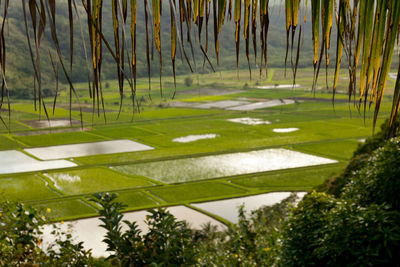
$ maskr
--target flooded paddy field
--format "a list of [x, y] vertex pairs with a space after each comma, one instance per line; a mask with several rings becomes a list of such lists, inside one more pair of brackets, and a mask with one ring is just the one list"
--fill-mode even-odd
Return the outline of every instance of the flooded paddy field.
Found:
[[77, 157], [92, 155], [105, 154], [119, 153], [137, 151], [142, 151], [154, 149], [152, 147], [145, 145], [129, 140], [115, 140], [111, 141], [107, 141], [91, 143], [64, 145], [45, 147], [23, 149], [28, 153], [34, 156], [43, 160], [59, 159]]
[[15, 150], [7, 150], [3, 151], [0, 151], [0, 159], [1, 157], [0, 166], [0, 174], [20, 173], [27, 172], [38, 171], [52, 169], [56, 169], [73, 167], [78, 166], [74, 163], [66, 160], [58, 160], [40, 161], [25, 154], [19, 151]]
[[[38, 120], [39, 114], [33, 111], [31, 103], [25, 102], [12, 103], [13, 116], [9, 122], [7, 116], [2, 116], [9, 128], [0, 123], [0, 192], [6, 199], [20, 201], [44, 211], [50, 209], [51, 213], [46, 215], [50, 221], [74, 220], [97, 216], [99, 207], [89, 199], [95, 192], [113, 192], [119, 195], [118, 200], [126, 204], [126, 212], [135, 212], [129, 218], [141, 221], [147, 208], [168, 207], [179, 218], [191, 220], [193, 224], [209, 220], [219, 225], [235, 221], [238, 205], [244, 203], [249, 210], [279, 200], [291, 192], [307, 192], [328, 178], [341, 172], [361, 140], [371, 135], [373, 113], [366, 111], [366, 122], [354, 112], [350, 118], [346, 94], [338, 94], [334, 111], [330, 103], [332, 95], [323, 90], [317, 91], [315, 97], [303, 88], [312, 82], [312, 70], [300, 74], [297, 82], [303, 86], [294, 88], [283, 76], [284, 70], [276, 70], [263, 80], [249, 80], [240, 73], [241, 80], [237, 80], [236, 72], [227, 72], [227, 84], [222, 84], [219, 74], [199, 75], [199, 85], [184, 86], [184, 76], [177, 76], [177, 92], [173, 100], [175, 88], [165, 87], [163, 98], [157, 89], [149, 92], [146, 79], [138, 80], [138, 97], [141, 101], [140, 112], [134, 111], [126, 99], [118, 120], [119, 94], [107, 88], [104, 92], [107, 124], [103, 115], [93, 114], [90, 109], [83, 109], [82, 117], [84, 128], [80, 128], [80, 114], [75, 103], [71, 115], [74, 123], [72, 132], [70, 127], [68, 103], [62, 101], [68, 97], [65, 91], [59, 98], [62, 104], [50, 118], [50, 126], [47, 120]], [[97, 218], [77, 222], [79, 240], [85, 239], [84, 228], [98, 224]], [[390, 101], [385, 100], [377, 125], [381, 124], [390, 111]], [[75, 87], [80, 92], [87, 91], [86, 84], [79, 84]], [[339, 81], [338, 89], [347, 87], [347, 81]], [[118, 82], [110, 80], [110, 88], [117, 88]], [[222, 203], [225, 211], [215, 210]], [[151, 85], [158, 89], [158, 82]]]
[[217, 137], [219, 135], [213, 134], [204, 134], [202, 135], [190, 135], [176, 138], [172, 140], [173, 142], [184, 143], [195, 142], [193, 141], [208, 139], [213, 139]]
[[79, 120], [75, 120], [63, 119], [59, 118], [61, 119], [54, 119], [48, 120], [44, 119], [40, 120], [34, 120], [22, 121], [22, 123], [34, 128], [49, 128], [66, 127], [70, 126], [79, 125], [80, 123], [80, 121]]
[[124, 173], [140, 175], [146, 177], [165, 183], [174, 183], [205, 179], [215, 178], [238, 175], [261, 172], [300, 167], [337, 163], [337, 161], [285, 149], [267, 149], [243, 153], [235, 153], [195, 158], [190, 158], [157, 162], [129, 165], [114, 167], [114, 169]]
[[[238, 209], [243, 205], [245, 212], [246, 217], [251, 214], [251, 211], [255, 210], [264, 206], [271, 206], [280, 202], [286, 198], [290, 196], [291, 192], [277, 192], [271, 193], [263, 194], [252, 196], [222, 200], [205, 202], [201, 203], [192, 203], [191, 205], [195, 207], [208, 212], [219, 216], [232, 223], [237, 223], [239, 219], [238, 214]], [[301, 198], [306, 194], [303, 192], [299, 193], [296, 193], [297, 197]]]

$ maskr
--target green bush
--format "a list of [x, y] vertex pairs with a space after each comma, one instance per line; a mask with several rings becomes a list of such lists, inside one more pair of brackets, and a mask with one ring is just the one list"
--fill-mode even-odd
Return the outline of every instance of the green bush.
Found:
[[[400, 257], [398, 253], [400, 246], [400, 164], [400, 138], [395, 138], [386, 142], [381, 135], [361, 146], [349, 164], [340, 176], [332, 179], [325, 185], [326, 191], [334, 196], [315, 192], [308, 195], [302, 200], [290, 216], [283, 229], [281, 263], [285, 266], [351, 266], [400, 266]], [[376, 145], [385, 145], [376, 149]]]
[[286, 266], [399, 266], [400, 258], [398, 252], [400, 248], [400, 212], [390, 210], [388, 206], [374, 204], [364, 207], [351, 201], [338, 200], [331, 196], [324, 193], [313, 192], [305, 197], [293, 211], [283, 228], [282, 243], [281, 265]]
[[186, 77], [185, 76], [184, 83], [187, 87], [190, 87], [193, 83], [193, 79], [190, 77]]
[[395, 210], [400, 211], [400, 145], [400, 138], [396, 138], [387, 142], [385, 146], [378, 149], [370, 156], [364, 167], [360, 170], [353, 173], [353, 177], [350, 181], [344, 188], [343, 196], [344, 198], [353, 200], [362, 205], [366, 206], [373, 203], [380, 204], [388, 204]]
[[[189, 266], [194, 264], [197, 260], [194, 243], [192, 241], [192, 232], [188, 227], [186, 223], [182, 221], [177, 221], [175, 217], [164, 209], [149, 210], [150, 214], [146, 219], [146, 223], [149, 228], [149, 232], [141, 236], [141, 232], [138, 228], [136, 222], [122, 221], [123, 216], [120, 211], [125, 207], [122, 203], [116, 202], [117, 194], [99, 193], [94, 195], [94, 201], [101, 205], [102, 209], [100, 212], [102, 225], [107, 231], [104, 241], [107, 245], [107, 250], [113, 253], [108, 259], [114, 259], [114, 263], [120, 266], [159, 266], [163, 265], [170, 266]], [[128, 231], [122, 232], [122, 222], [128, 227]]]
[[340, 197], [344, 186], [348, 183], [349, 179], [352, 177], [353, 173], [361, 169], [365, 165], [368, 160], [370, 156], [367, 154], [361, 154], [353, 157], [350, 161], [341, 174], [328, 179], [321, 185], [316, 187], [317, 190], [326, 192], [336, 197]]
[[321, 241], [324, 237], [323, 229], [327, 227], [328, 219], [326, 215], [331, 209], [335, 207], [335, 200], [330, 196], [324, 193], [318, 193], [314, 192], [305, 196], [302, 201], [299, 202], [297, 207], [292, 212], [284, 225], [282, 233], [282, 239], [281, 262], [283, 266], [326, 266], [327, 260], [324, 255], [318, 254], [318, 251], [323, 245]]
[[[46, 217], [34, 209], [26, 206], [5, 201], [0, 204], [0, 266], [33, 266], [37, 265], [46, 266], [78, 266], [93, 265], [94, 262], [89, 251], [85, 251], [81, 243], [76, 243], [71, 240], [71, 235], [66, 235], [56, 230], [51, 233], [56, 236], [56, 242], [50, 245], [47, 255], [41, 248], [41, 241], [40, 236], [42, 233], [40, 228], [46, 221]], [[51, 213], [50, 209], [45, 213]]]

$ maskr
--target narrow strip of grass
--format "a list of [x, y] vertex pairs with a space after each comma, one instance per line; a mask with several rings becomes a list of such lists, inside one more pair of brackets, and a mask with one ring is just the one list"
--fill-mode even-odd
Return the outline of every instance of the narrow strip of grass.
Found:
[[7, 136], [1, 135], [0, 136], [0, 150], [9, 150], [18, 148], [22, 147], [22, 145], [9, 139]]
[[307, 188], [313, 187], [322, 183], [326, 179], [335, 175], [339, 174], [343, 169], [345, 165], [340, 163], [339, 165], [318, 167], [310, 168], [301, 168], [293, 170], [285, 171], [280, 171], [265, 173], [257, 175], [239, 177], [230, 179], [232, 183], [247, 187], [256, 188], [254, 187], [263, 188], [274, 188], [277, 190], [281, 190], [286, 188], [286, 187], [291, 189], [302, 188], [302, 189]]
[[139, 136], [143, 136], [156, 135], [156, 133], [142, 129], [132, 126], [133, 125], [128, 126], [124, 126], [104, 127], [100, 127], [96, 128], [96, 130], [89, 132], [99, 135], [112, 138], [119, 139], [128, 139], [135, 138]]
[[117, 201], [127, 205], [127, 209], [129, 209], [136, 208], [134, 209], [150, 207], [158, 205], [160, 203], [158, 203], [148, 195], [146, 193], [139, 191], [120, 191], [119, 193], [118, 191], [118, 196]]
[[103, 141], [107, 139], [97, 136], [93, 135], [83, 132], [67, 132], [65, 133], [60, 133], [48, 134], [28, 136], [15, 136], [14, 138], [19, 140], [24, 143], [33, 147], [49, 146], [58, 145], [70, 144], [90, 142]]
[[188, 201], [192, 201], [202, 199], [214, 198], [223, 197], [227, 197], [235, 195], [245, 194], [247, 191], [223, 183], [217, 182], [207, 182], [203, 183], [192, 183], [161, 187], [148, 190], [153, 194], [168, 202], [172, 203]]

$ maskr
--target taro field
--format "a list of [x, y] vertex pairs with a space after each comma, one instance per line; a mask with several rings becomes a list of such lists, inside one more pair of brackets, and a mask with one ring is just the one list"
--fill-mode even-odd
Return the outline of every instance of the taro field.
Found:
[[[334, 107], [331, 101], [331, 91], [326, 89], [324, 76], [320, 80], [315, 93], [311, 93], [312, 69], [299, 70], [297, 86], [293, 87], [290, 80], [284, 78], [282, 69], [270, 70], [268, 77], [250, 80], [246, 71], [240, 72], [238, 79], [235, 71], [202, 75], [178, 76], [176, 90], [170, 77], [163, 78], [163, 90], [161, 95], [157, 78], [152, 82], [150, 91], [147, 79], [139, 79], [134, 108], [132, 104], [129, 85], [125, 86], [122, 108], [116, 81], [105, 81], [104, 97], [105, 109], [93, 107], [86, 84], [76, 84], [79, 99], [74, 96], [71, 110], [69, 106], [69, 92], [64, 85], [57, 99], [57, 106], [53, 113], [52, 98], [46, 99], [49, 121], [42, 108], [35, 111], [32, 101], [11, 100], [12, 115], [9, 120], [6, 110], [0, 111], [5, 123], [0, 125], [0, 154], [2, 161], [0, 168], [0, 189], [3, 199], [22, 202], [40, 209], [51, 209], [50, 219], [54, 221], [96, 216], [99, 207], [90, 200], [92, 194], [98, 192], [111, 192], [119, 194], [119, 200], [125, 203], [127, 211], [142, 210], [149, 208], [181, 205], [201, 211], [198, 203], [256, 195], [270, 192], [307, 191], [320, 184], [326, 179], [341, 172], [353, 152], [364, 139], [372, 135], [372, 111], [360, 111], [347, 101], [348, 97], [344, 92], [348, 81], [341, 78]], [[381, 124], [389, 114], [390, 98], [386, 98], [377, 125]], [[185, 84], [184, 80], [189, 77], [193, 83]], [[223, 218], [210, 213], [214, 217], [224, 222]], [[389, 80], [389, 90], [394, 86]]]

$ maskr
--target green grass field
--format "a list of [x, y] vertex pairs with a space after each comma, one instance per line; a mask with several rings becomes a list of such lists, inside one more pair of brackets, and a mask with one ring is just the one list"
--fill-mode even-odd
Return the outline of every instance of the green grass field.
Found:
[[[183, 84], [187, 75], [177, 77], [177, 88], [173, 88], [172, 77], [164, 77], [163, 98], [160, 94], [158, 80], [154, 79], [152, 83], [152, 92], [148, 90], [147, 79], [138, 79], [137, 97], [140, 107], [133, 109], [129, 99], [130, 92], [126, 92], [118, 121], [119, 101], [118, 85], [116, 81], [107, 81], [110, 87], [104, 91], [105, 113], [92, 113], [91, 101], [87, 95], [87, 83], [76, 84], [77, 93], [81, 96], [80, 102], [74, 99], [71, 114], [72, 119], [80, 121], [82, 109], [83, 129], [77, 123], [72, 126], [76, 131], [71, 131], [69, 125], [55, 128], [36, 128], [30, 122], [36, 120], [46, 120], [45, 115], [35, 111], [31, 102], [13, 100], [11, 121], [4, 115], [5, 125], [0, 123], [0, 150], [21, 149], [25, 148], [124, 139], [128, 139], [154, 147], [154, 150], [89, 156], [69, 159], [78, 164], [75, 168], [17, 174], [0, 174], [0, 191], [3, 197], [12, 201], [22, 201], [41, 209], [51, 208], [48, 218], [52, 220], [70, 219], [96, 215], [98, 207], [89, 200], [92, 193], [108, 191], [118, 193], [119, 199], [127, 205], [127, 210], [137, 210], [151, 207], [188, 204], [193, 201], [204, 201], [278, 191], [299, 191], [310, 190], [331, 176], [339, 174], [362, 139], [372, 135], [372, 111], [366, 111], [364, 120], [364, 113], [345, 101], [349, 97], [341, 92], [347, 87], [347, 80], [340, 79], [334, 109], [330, 101], [332, 96], [325, 88], [325, 79], [321, 78], [317, 86], [323, 88], [312, 94], [310, 90], [313, 73], [312, 69], [299, 70], [297, 83], [304, 86], [300, 88], [261, 90], [256, 86], [282, 84], [291, 84], [291, 78], [283, 78], [283, 69], [270, 70], [268, 79], [250, 79], [247, 71], [241, 71], [239, 81], [236, 71], [209, 74], [193, 75], [194, 84], [188, 87]], [[326, 158], [335, 159], [338, 163], [312, 167], [306, 167], [241, 175], [228, 174], [221, 176], [199, 172], [192, 174], [198, 157], [259, 150], [269, 148], [284, 148]], [[213, 101], [234, 100], [256, 102], [287, 98], [295, 100], [295, 104], [285, 105], [248, 111], [237, 111], [220, 108], [200, 109], [189, 106]], [[68, 94], [64, 89], [58, 99], [59, 105], [51, 119], [69, 119]], [[202, 134], [217, 134], [216, 138], [184, 143], [173, 142], [174, 138]], [[246, 125], [228, 121], [228, 119], [245, 117], [258, 118], [271, 123], [260, 125]], [[381, 124], [390, 112], [391, 99], [385, 96], [377, 124]], [[298, 131], [287, 133], [275, 133], [274, 128], [298, 128]], [[186, 170], [183, 163], [191, 161]], [[51, 98], [45, 100], [48, 104], [53, 102]], [[176, 89], [175, 99], [170, 99]], [[176, 107], [177, 102], [185, 107]]]
[[4, 198], [8, 199], [12, 201], [30, 201], [48, 199], [55, 198], [61, 196], [55, 191], [48, 187], [46, 180], [38, 175], [28, 175], [24, 176], [18, 175], [6, 177], [0, 179], [0, 191]]
[[197, 200], [213, 199], [225, 197], [236, 196], [241, 195], [247, 193], [247, 190], [231, 186], [225, 183], [217, 182], [209, 182], [207, 183], [190, 183], [178, 185], [161, 187], [149, 190], [151, 193], [159, 197], [163, 200], [167, 202], [173, 203], [186, 202]]
[[76, 195], [79, 194], [87, 194], [105, 191], [111, 191], [119, 189], [125, 189], [155, 185], [142, 177], [134, 176], [128, 176], [117, 173], [105, 167], [96, 167], [94, 168], [87, 168], [79, 170], [64, 172], [53, 172], [45, 174], [52, 180], [56, 188], [68, 194]]
[[342, 163], [338, 165], [332, 166], [299, 168], [295, 170], [279, 171], [271, 172], [248, 176], [234, 178], [230, 180], [232, 183], [237, 184], [244, 187], [259, 188], [271, 188], [269, 189], [279, 188], [284, 190], [284, 188], [298, 189], [306, 187], [311, 187], [315, 185], [323, 182], [327, 177], [331, 177], [338, 174], [343, 170], [344, 166]]

